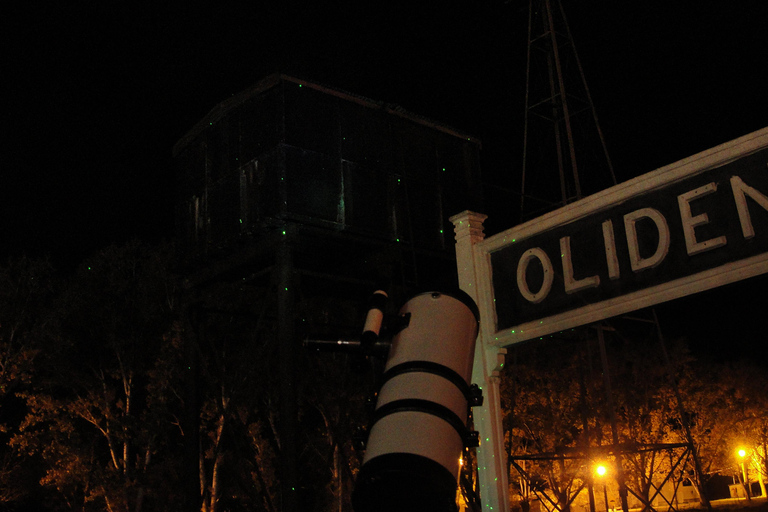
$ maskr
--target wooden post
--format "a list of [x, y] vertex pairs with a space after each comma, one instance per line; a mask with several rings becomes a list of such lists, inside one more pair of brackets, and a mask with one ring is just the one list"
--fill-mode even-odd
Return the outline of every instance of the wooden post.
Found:
[[480, 434], [481, 443], [477, 451], [478, 475], [481, 503], [483, 511], [508, 512], [509, 504], [503, 430], [499, 391], [499, 373], [504, 364], [505, 349], [501, 349], [492, 341], [494, 313], [483, 306], [493, 301], [482, 300], [492, 293], [487, 261], [479, 255], [475, 245], [484, 239], [483, 223], [487, 216], [469, 211], [465, 211], [450, 218], [455, 230], [457, 265], [460, 288], [473, 298], [480, 308], [481, 323], [479, 340], [476, 345], [472, 381], [482, 387], [485, 405], [473, 409], [474, 425]]

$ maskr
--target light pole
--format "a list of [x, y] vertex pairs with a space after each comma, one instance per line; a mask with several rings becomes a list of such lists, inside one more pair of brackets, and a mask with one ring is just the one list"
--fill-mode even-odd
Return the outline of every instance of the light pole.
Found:
[[605, 509], [606, 512], [609, 512], [609, 507], [607, 495], [606, 484], [605, 478], [607, 473], [607, 469], [605, 465], [599, 464], [596, 468], [597, 475], [602, 479], [603, 486]]
[[737, 454], [741, 461], [742, 474], [743, 478], [743, 483], [745, 490], [747, 500], [751, 502], [751, 493], [749, 481], [748, 476], [748, 464], [745, 464], [745, 460], [747, 455], [747, 451], [743, 448], [737, 449]]

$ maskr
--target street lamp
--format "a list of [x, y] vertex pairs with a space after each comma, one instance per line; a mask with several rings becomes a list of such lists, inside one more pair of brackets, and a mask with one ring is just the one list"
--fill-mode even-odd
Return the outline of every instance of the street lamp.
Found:
[[609, 507], [607, 495], [605, 476], [607, 475], [607, 470], [606, 465], [598, 464], [595, 470], [597, 474], [601, 479], [603, 484], [604, 498], [605, 508], [606, 512], [609, 512]]
[[747, 455], [747, 451], [743, 448], [737, 449], [737, 454], [741, 460], [741, 464], [743, 480], [746, 496], [748, 501], [751, 501], [751, 491], [748, 476], [748, 464], [745, 465], [745, 460]]

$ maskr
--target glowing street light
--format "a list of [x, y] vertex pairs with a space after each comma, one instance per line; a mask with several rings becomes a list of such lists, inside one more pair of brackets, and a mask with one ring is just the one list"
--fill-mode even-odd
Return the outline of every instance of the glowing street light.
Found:
[[609, 507], [607, 495], [606, 484], [605, 476], [607, 475], [607, 469], [605, 465], [600, 464], [596, 466], [595, 470], [597, 474], [602, 480], [603, 484], [604, 498], [605, 508], [606, 512], [609, 512]]
[[737, 451], [737, 455], [740, 457], [742, 470], [743, 482], [747, 499], [749, 501], [751, 501], [751, 492], [750, 485], [748, 477], [748, 465], [749, 464], [745, 465], [745, 460], [747, 455], [747, 451], [743, 448], [739, 448]]

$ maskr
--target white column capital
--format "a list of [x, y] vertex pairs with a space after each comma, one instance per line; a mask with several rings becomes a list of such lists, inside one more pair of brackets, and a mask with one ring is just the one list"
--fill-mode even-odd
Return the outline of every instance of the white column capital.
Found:
[[464, 242], [467, 237], [469, 237], [469, 243], [474, 244], [483, 240], [485, 236], [483, 223], [487, 219], [487, 215], [466, 210], [449, 218], [454, 225], [455, 236], [457, 243]]

